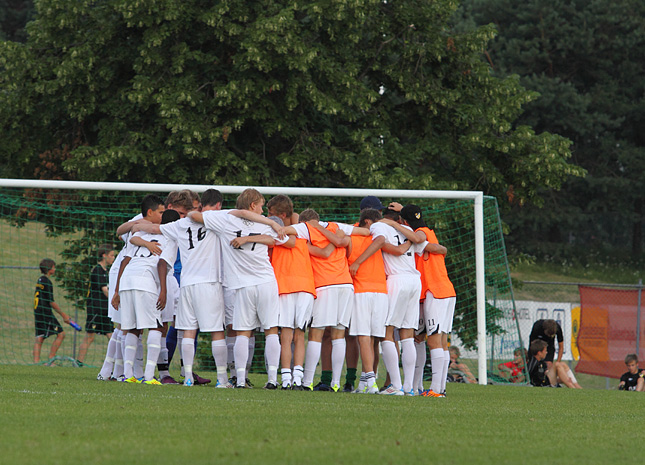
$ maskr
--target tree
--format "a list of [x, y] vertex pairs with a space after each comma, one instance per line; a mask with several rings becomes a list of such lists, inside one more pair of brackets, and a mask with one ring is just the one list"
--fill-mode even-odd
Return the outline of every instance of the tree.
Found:
[[26, 40], [25, 26], [27, 22], [33, 18], [34, 12], [33, 2], [30, 0], [0, 0], [0, 40], [9, 40], [23, 42]]
[[581, 172], [567, 162], [569, 141], [548, 133], [537, 134], [528, 126], [513, 127], [521, 107], [536, 96], [520, 86], [517, 78], [493, 78], [480, 54], [493, 33], [491, 26], [457, 34], [446, 25], [456, 6], [453, 1], [389, 3], [372, 0], [300, 2], [295, 1], [221, 2], [160, 0], [155, 2], [41, 0], [36, 19], [30, 26], [27, 45], [5, 42], [0, 49], [0, 123], [5, 176], [33, 177], [41, 162], [35, 155], [50, 150], [65, 167], [65, 177], [90, 180], [156, 181], [343, 186], [480, 189], [499, 197], [511, 191], [518, 202], [536, 200], [538, 188], [557, 188], [569, 175]]
[[571, 178], [560, 193], [546, 192], [548, 209], [518, 208], [506, 217], [521, 238], [533, 236], [553, 242], [575, 242], [588, 249], [589, 244], [628, 248], [632, 258], [642, 258], [643, 226], [645, 218], [645, 134], [642, 129], [645, 122], [645, 59], [645, 4], [637, 0], [622, 0], [611, 2], [596, 0], [535, 0], [519, 3], [506, 0], [465, 0], [464, 5], [464, 18], [477, 24], [495, 23], [500, 35], [490, 45], [489, 51], [497, 75], [520, 74], [522, 86], [540, 93], [541, 97], [526, 105], [525, 110], [519, 121], [541, 131], [553, 131], [572, 139], [574, 160], [589, 172], [584, 179]]

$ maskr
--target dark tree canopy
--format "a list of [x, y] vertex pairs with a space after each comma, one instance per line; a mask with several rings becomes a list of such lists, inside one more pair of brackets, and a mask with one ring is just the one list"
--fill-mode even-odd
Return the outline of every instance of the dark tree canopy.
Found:
[[528, 103], [519, 121], [539, 131], [551, 131], [567, 137], [573, 142], [573, 161], [588, 171], [587, 177], [570, 179], [561, 192], [545, 192], [547, 209], [519, 208], [506, 218], [516, 230], [520, 245], [526, 245], [525, 239], [533, 233], [536, 240], [564, 243], [572, 242], [588, 250], [590, 246], [618, 248], [635, 258], [642, 257], [643, 227], [645, 220], [645, 57], [645, 2], [638, 0], [530, 0], [524, 3], [505, 0], [464, 0], [464, 20], [480, 25], [494, 23], [499, 31], [498, 37], [488, 45], [496, 75], [519, 74], [524, 87], [540, 93], [540, 98]]

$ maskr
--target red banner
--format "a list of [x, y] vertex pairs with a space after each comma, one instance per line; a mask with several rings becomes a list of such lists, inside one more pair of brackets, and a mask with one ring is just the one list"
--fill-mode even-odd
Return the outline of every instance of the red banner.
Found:
[[[637, 316], [638, 312], [638, 290], [618, 290], [579, 286], [581, 302], [581, 313], [580, 326], [577, 343], [580, 354], [580, 360], [576, 367], [576, 372], [609, 377], [618, 378], [627, 371], [624, 361], [626, 354], [636, 353]], [[645, 322], [641, 316], [641, 331], [639, 360], [645, 360]]]

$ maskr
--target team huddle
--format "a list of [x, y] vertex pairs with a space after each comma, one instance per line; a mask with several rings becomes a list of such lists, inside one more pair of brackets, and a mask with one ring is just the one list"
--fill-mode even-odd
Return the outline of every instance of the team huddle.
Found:
[[[434, 232], [424, 223], [420, 207], [392, 202], [387, 209], [373, 195], [362, 200], [359, 220], [355, 225], [322, 221], [312, 208], [295, 215], [292, 202], [285, 194], [272, 197], [266, 206], [270, 217], [262, 216], [265, 199], [256, 189], [247, 189], [238, 196], [235, 210], [222, 210], [222, 194], [210, 188], [200, 196], [188, 190], [172, 192], [165, 201], [152, 194], [143, 198], [140, 214], [116, 229], [124, 244], [109, 272], [109, 315], [115, 326], [98, 380], [118, 379], [129, 383], [178, 384], [168, 370], [175, 343], [181, 358], [183, 385], [188, 386], [210, 382], [193, 372], [197, 333], [209, 333], [217, 375], [216, 388], [248, 388], [248, 372], [254, 346], [254, 334], [260, 330], [265, 336], [266, 389], [313, 390], [315, 373], [322, 356], [324, 373], [331, 370], [331, 380], [324, 383], [332, 391], [341, 391], [341, 376], [347, 353], [348, 368], [351, 364], [349, 344], [358, 344], [362, 368], [358, 387], [352, 392], [435, 397], [444, 397], [449, 362], [448, 337], [452, 327], [456, 296], [445, 267], [446, 248], [439, 244]], [[380, 346], [388, 377], [381, 389], [375, 385]], [[431, 388], [423, 390], [423, 372], [428, 344], [432, 365]], [[143, 364], [143, 330], [148, 330], [145, 360]]]

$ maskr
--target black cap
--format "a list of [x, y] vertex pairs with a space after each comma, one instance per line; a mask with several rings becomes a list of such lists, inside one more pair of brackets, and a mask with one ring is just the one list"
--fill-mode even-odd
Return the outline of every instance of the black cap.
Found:
[[427, 227], [425, 223], [422, 218], [422, 212], [420, 208], [416, 205], [411, 204], [404, 206], [400, 213], [401, 217], [408, 223], [413, 230], [423, 227]]
[[360, 205], [360, 210], [363, 210], [367, 208], [371, 208], [379, 210], [383, 210], [385, 207], [381, 202], [376, 196], [366, 196], [361, 200]]

